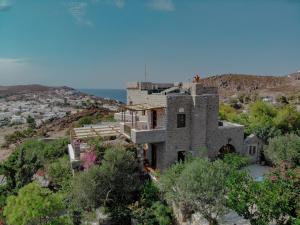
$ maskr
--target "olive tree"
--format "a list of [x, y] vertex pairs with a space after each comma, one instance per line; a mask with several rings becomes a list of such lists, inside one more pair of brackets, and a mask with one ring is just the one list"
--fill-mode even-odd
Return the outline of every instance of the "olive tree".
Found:
[[269, 144], [265, 150], [265, 153], [270, 160], [275, 164], [280, 164], [280, 162], [284, 161], [289, 163], [293, 166], [295, 166], [300, 165], [300, 137], [295, 134], [287, 134], [287, 135], [276, 137], [270, 140]]
[[[162, 183], [162, 188], [168, 188], [165, 191], [172, 201], [173, 201], [181, 208], [190, 210], [190, 213], [199, 212], [204, 218], [208, 220], [210, 224], [218, 224], [217, 219], [226, 212], [226, 200], [225, 196], [226, 186], [226, 178], [230, 170], [227, 164], [219, 160], [212, 162], [205, 159], [197, 158], [184, 165], [184, 169], [180, 165], [171, 169], [171, 173], [169, 172], [166, 173], [167, 179], [162, 174], [163, 185]], [[175, 182], [171, 185], [172, 180]]]

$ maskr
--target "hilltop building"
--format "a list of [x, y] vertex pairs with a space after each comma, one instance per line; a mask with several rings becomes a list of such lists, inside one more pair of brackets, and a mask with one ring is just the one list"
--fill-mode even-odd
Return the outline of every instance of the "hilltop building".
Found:
[[[217, 87], [205, 87], [198, 82], [188, 83], [162, 83], [140, 82], [128, 83], [127, 90], [127, 105], [123, 107], [121, 112], [115, 114], [115, 119], [119, 122], [118, 127], [102, 128], [96, 132], [94, 129], [87, 130], [83, 128], [76, 130], [77, 138], [81, 136], [85, 137], [98, 135], [103, 136], [121, 135], [129, 140], [136, 146], [140, 158], [146, 168], [164, 170], [173, 163], [179, 161], [184, 161], [187, 154], [205, 157], [212, 159], [222, 156], [227, 153], [236, 152], [250, 157], [253, 164], [259, 160], [262, 144], [254, 135], [245, 139], [244, 134], [244, 126], [219, 120], [218, 116], [219, 110], [219, 97]], [[72, 145], [69, 145], [69, 152], [73, 152], [74, 160], [76, 155], [80, 156], [80, 148], [76, 148], [78, 152], [73, 151]]]
[[219, 106], [219, 97], [217, 87], [205, 87], [201, 84], [197, 82], [193, 83], [181, 83], [167, 84], [144, 82], [136, 82], [128, 84], [127, 89], [127, 105], [121, 113], [115, 115], [115, 118], [121, 120], [120, 128], [120, 132], [131, 140], [140, 150], [141, 156], [144, 160], [151, 168], [163, 170], [176, 161], [183, 160], [188, 152], [196, 156], [201, 156], [211, 158], [219, 157], [228, 152], [236, 152], [250, 156], [252, 162], [258, 161], [260, 143], [256, 143], [254, 138], [246, 140], [249, 144], [245, 145], [244, 138], [244, 127], [241, 125], [218, 120]]

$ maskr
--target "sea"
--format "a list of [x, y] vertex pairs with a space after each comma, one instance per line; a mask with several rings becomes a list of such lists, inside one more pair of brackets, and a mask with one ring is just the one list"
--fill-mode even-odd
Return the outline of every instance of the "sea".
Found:
[[112, 99], [117, 100], [121, 102], [126, 103], [126, 90], [122, 89], [77, 89], [80, 91], [87, 94], [93, 95], [99, 97]]

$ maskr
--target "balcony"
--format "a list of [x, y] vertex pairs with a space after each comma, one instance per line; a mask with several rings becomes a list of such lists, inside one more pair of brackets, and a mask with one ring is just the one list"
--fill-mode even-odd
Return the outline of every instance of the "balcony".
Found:
[[144, 130], [140, 130], [132, 129], [131, 132], [131, 139], [134, 143], [138, 144], [149, 143], [155, 143], [164, 142], [165, 140], [166, 134], [166, 130], [164, 129], [158, 129]]
[[165, 141], [166, 133], [166, 129], [163, 127], [159, 127], [155, 129], [149, 129], [147, 125], [147, 122], [141, 121], [133, 123], [128, 122], [126, 123], [121, 123], [121, 132], [131, 139], [134, 143], [138, 144], [149, 143], [154, 143], [163, 142]]

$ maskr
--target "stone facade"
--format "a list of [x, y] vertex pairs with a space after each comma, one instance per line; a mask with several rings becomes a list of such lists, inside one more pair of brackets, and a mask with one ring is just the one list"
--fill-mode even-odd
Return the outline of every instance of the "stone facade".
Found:
[[261, 153], [263, 149], [264, 143], [262, 140], [255, 135], [251, 134], [253, 135], [249, 135], [244, 141], [244, 150], [243, 154], [248, 156], [250, 160], [251, 163], [256, 163], [260, 162], [261, 158]]
[[[201, 155], [205, 157], [214, 158], [218, 156], [223, 151], [233, 151], [241, 153], [245, 153], [244, 142], [244, 127], [241, 125], [218, 121], [219, 103], [219, 96], [217, 92], [217, 88], [211, 87], [204, 87], [200, 84], [196, 83], [192, 83], [188, 85], [179, 84], [160, 84], [139, 82], [130, 85], [127, 90], [127, 101], [128, 105], [143, 104], [147, 104], [154, 107], [149, 107], [145, 110], [136, 112], [137, 117], [131, 127], [131, 138], [134, 143], [139, 144], [144, 144], [144, 156], [153, 167], [162, 170], [178, 160], [184, 160], [184, 156], [188, 151], [195, 155]], [[139, 129], [138, 123], [147, 123], [147, 129]]]

